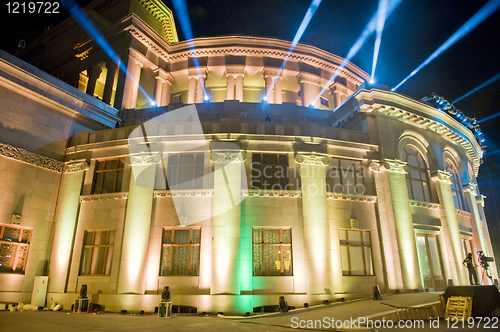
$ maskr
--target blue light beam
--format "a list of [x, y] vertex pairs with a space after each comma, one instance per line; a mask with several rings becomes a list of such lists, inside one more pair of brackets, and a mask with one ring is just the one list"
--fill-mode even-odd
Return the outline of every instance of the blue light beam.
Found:
[[384, 27], [385, 21], [387, 17], [389, 1], [387, 0], [380, 0], [377, 13], [376, 36], [372, 68], [371, 79], [371, 83], [375, 83], [375, 73], [381, 42], [383, 29]]
[[497, 10], [500, 6], [500, 0], [491, 0], [483, 7], [461, 27], [446, 41], [419, 66], [415, 70], [403, 80], [395, 87], [391, 89], [392, 91], [396, 90], [408, 80], [428, 64], [467, 34], [471, 31]]
[[478, 123], [478, 124], [492, 119], [497, 117], [500, 116], [500, 112], [498, 112], [494, 114], [482, 119], [476, 122]]
[[285, 65], [302, 36], [320, 4], [321, 4], [322, 0], [313, 0], [310, 5], [295, 36], [289, 49], [277, 74], [273, 80], [272, 84], [266, 92], [265, 99], [267, 101], [269, 93], [271, 92], [276, 81], [279, 76], [283, 70]]
[[[188, 48], [191, 51], [193, 62], [197, 70], [199, 77], [202, 76], [199, 62], [198, 58], [194, 55], [196, 54], [196, 50], [193, 39], [194, 38], [193, 34], [186, 2], [185, 0], [172, 0], [172, 4], [177, 15], [180, 23], [181, 29], [187, 42]], [[204, 99], [207, 95], [204, 82], [201, 80]]]
[[[125, 73], [130, 80], [136, 81], [128, 71], [123, 62], [113, 49], [111, 46], [89, 18], [85, 14], [81, 9], [79, 5], [72, 0], [66, 0], [61, 2], [65, 8], [86, 31], [101, 48], [110, 58], [115, 64], [117, 64], [120, 70]], [[138, 83], [138, 88], [148, 101], [149, 104], [155, 103], [147, 94], [142, 87]]]
[[[332, 75], [326, 84], [312, 103], [316, 104], [317, 101], [342, 70], [347, 64], [357, 53], [362, 47], [373, 33], [376, 31], [378, 14], [378, 10], [377, 10], [365, 27], [361, 34], [356, 41], [349, 51], [347, 55], [343, 61], [337, 69]], [[403, 0], [390, 0], [387, 11], [387, 17], [389, 17], [392, 13], [399, 5]]]
[[472, 90], [461, 97], [452, 102], [454, 104], [463, 99], [478, 91], [483, 88], [496, 81], [499, 79], [500, 79], [500, 73], [498, 73], [498, 74], [488, 80]]

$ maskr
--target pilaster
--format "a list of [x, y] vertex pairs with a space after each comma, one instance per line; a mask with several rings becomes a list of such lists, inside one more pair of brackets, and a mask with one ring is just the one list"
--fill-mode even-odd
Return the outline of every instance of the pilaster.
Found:
[[128, 109], [135, 108], [137, 102], [138, 90], [141, 72], [144, 62], [143, 56], [138, 53], [138, 52], [133, 50], [129, 50], [127, 69], [128, 73], [125, 78], [122, 106], [123, 109]]
[[451, 174], [445, 171], [439, 170], [432, 173], [432, 179], [436, 184], [439, 199], [445, 214], [445, 218], [442, 218], [442, 223], [445, 234], [449, 239], [447, 242], [451, 243], [451, 247], [447, 251], [453, 253], [450, 260], [453, 267], [452, 274], [454, 280], [454, 284], [461, 285], [467, 285], [467, 277], [462, 264], [463, 258], [464, 260], [459, 226], [457, 218], [451, 185]]
[[[307, 73], [302, 72], [297, 75], [297, 80], [300, 85], [301, 96], [301, 100], [302, 106], [307, 107], [313, 102], [318, 95], [320, 91], [320, 87], [321, 79], [319, 76]], [[320, 108], [320, 102], [319, 97], [313, 105], [314, 108]]]
[[66, 290], [75, 231], [78, 217], [80, 193], [83, 181], [84, 172], [88, 167], [86, 160], [77, 160], [64, 163], [63, 170], [58, 197], [55, 219], [55, 224], [52, 248], [49, 263], [48, 273], [49, 277], [49, 292], [58, 293], [64, 293]]

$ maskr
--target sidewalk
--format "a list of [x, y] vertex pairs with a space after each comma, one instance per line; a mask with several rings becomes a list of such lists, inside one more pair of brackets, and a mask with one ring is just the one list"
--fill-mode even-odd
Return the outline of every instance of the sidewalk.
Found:
[[373, 320], [394, 312], [395, 307], [423, 306], [438, 302], [437, 293], [420, 293], [416, 294], [396, 294], [383, 296], [383, 301], [377, 301], [370, 299], [355, 300], [344, 303], [337, 303], [294, 310], [288, 313], [277, 313], [247, 317], [225, 317], [219, 318], [212, 316], [205, 317], [197, 316], [175, 316], [169, 319], [160, 319], [155, 315], [122, 315], [114, 313], [108, 313], [95, 315], [89, 314], [77, 314], [65, 312], [12, 312], [4, 311], [0, 312], [0, 331], [29, 332], [33, 331], [48, 332], [71, 331], [107, 332], [120, 331], [169, 331], [194, 331], [198, 332], [221, 331], [260, 331], [324, 330], [329, 331], [335, 330], [330, 328], [310, 329], [295, 328], [293, 322], [328, 319], [341, 320], [354, 320], [360, 317], [369, 317]]

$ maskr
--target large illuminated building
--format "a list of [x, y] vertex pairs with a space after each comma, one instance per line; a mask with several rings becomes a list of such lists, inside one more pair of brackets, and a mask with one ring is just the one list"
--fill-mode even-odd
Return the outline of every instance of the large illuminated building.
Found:
[[[455, 285], [469, 285], [467, 270], [461, 263], [468, 252], [484, 251], [489, 257], [493, 255], [483, 208], [484, 201], [476, 182], [483, 150], [469, 128], [437, 107], [385, 89], [367, 86], [370, 76], [350, 62], [318, 99], [320, 92], [344, 59], [312, 46], [298, 44], [280, 75], [276, 76], [291, 43], [277, 39], [237, 36], [202, 38], [179, 42], [171, 11], [158, 0], [95, 0], [83, 9], [117, 54], [127, 76], [73, 18], [66, 20], [26, 47], [19, 59], [0, 51], [0, 175], [0, 302], [30, 302], [35, 276], [48, 276], [47, 303], [59, 302], [68, 310], [84, 284], [88, 286], [89, 297], [110, 311], [153, 311], [160, 301], [163, 288], [169, 285], [174, 306], [228, 314], [242, 314], [277, 304], [280, 295], [293, 307], [372, 295], [375, 284], [384, 292], [443, 290], [450, 281]], [[192, 103], [196, 106], [195, 123], [204, 131], [199, 149], [186, 149], [187, 141], [200, 140], [189, 128], [159, 119]], [[130, 149], [135, 143], [143, 147], [143, 154]], [[496, 266], [491, 262], [492, 279], [497, 279]], [[485, 276], [482, 283], [493, 283]]]

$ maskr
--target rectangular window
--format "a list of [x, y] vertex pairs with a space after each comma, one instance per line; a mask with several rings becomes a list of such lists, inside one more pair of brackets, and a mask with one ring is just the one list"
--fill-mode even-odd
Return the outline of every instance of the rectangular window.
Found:
[[29, 250], [30, 242], [31, 244], [32, 229], [11, 225], [0, 225], [0, 273], [13, 273], [24, 274]]
[[101, 160], [97, 160], [96, 163], [94, 178], [94, 182], [92, 188], [92, 194], [99, 194], [119, 192], [121, 191], [123, 175], [124, 163], [124, 158], [119, 158], [117, 159]]
[[80, 270], [80, 275], [110, 275], [112, 262], [115, 238], [115, 230], [98, 230], [94, 231], [85, 231], [84, 237], [83, 248]]
[[347, 276], [352, 275], [373, 275], [373, 270], [370, 241], [370, 231], [360, 230], [339, 230], [340, 243], [341, 247], [341, 259], [343, 274]]
[[352, 195], [362, 195], [365, 193], [364, 178], [366, 175], [362, 166], [361, 161], [335, 158], [332, 158], [332, 162], [326, 171], [326, 177], [327, 191], [330, 192]]
[[291, 228], [253, 228], [253, 276], [289, 276], [293, 275], [292, 273]]
[[322, 106], [329, 107], [329, 103], [327, 99], [322, 97], [320, 97], [320, 102]]
[[201, 228], [184, 228], [164, 228], [163, 232], [161, 257], [160, 276], [199, 276], [200, 254]]
[[285, 154], [272, 154], [254, 153], [252, 157], [252, 176], [251, 189], [258, 189], [286, 190], [289, 182], [288, 175], [288, 156]]
[[168, 157], [168, 180], [169, 188], [174, 190], [177, 189], [203, 189], [204, 161], [204, 153], [195, 153], [193, 154], [173, 154]]

